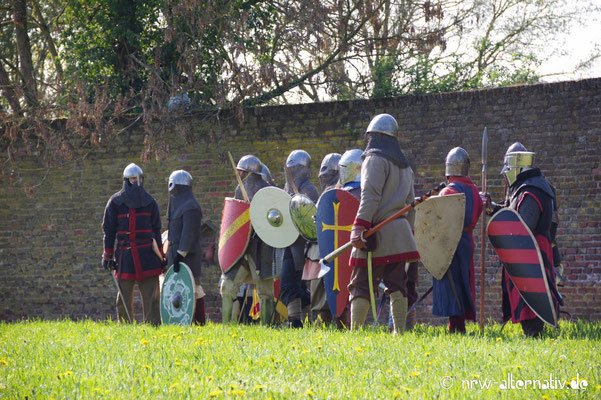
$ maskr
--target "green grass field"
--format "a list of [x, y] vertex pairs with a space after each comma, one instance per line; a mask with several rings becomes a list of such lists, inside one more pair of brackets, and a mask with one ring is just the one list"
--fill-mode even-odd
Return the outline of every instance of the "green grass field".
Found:
[[[601, 323], [577, 322], [562, 322], [559, 330], [546, 330], [543, 339], [524, 338], [519, 326], [507, 325], [501, 334], [499, 325], [489, 325], [482, 336], [476, 325], [468, 325], [468, 335], [449, 335], [443, 327], [418, 325], [414, 331], [397, 337], [376, 328], [354, 333], [310, 327], [299, 330], [213, 324], [203, 327], [124, 325], [108, 322], [35, 321], [15, 323], [0, 323], [0, 398], [17, 399], [54, 399], [105, 398], [109, 399], [156, 398], [255, 398], [376, 399], [489, 398], [510, 399], [601, 398]], [[580, 389], [569, 388], [571, 383]]]

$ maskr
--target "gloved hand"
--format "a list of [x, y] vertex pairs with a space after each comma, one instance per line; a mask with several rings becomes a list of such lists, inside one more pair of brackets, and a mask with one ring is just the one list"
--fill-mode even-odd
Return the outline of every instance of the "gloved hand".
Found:
[[110, 271], [114, 269], [114, 265], [112, 262], [112, 255], [106, 254], [108, 253], [103, 253], [102, 256], [102, 266], [105, 270]]
[[180, 262], [182, 262], [184, 258], [179, 252], [177, 252], [175, 253], [174, 262], [174, 271], [175, 273], [179, 273], [180, 269]]
[[366, 229], [364, 226], [360, 225], [353, 225], [351, 232], [350, 238], [352, 246], [356, 248], [363, 248], [365, 245], [366, 241], [362, 240], [362, 234]]

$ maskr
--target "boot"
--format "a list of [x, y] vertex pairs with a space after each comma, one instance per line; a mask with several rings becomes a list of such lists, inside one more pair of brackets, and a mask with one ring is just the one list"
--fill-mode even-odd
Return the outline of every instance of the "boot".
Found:
[[241, 322], [241, 303], [239, 299], [235, 300], [234, 300], [232, 308], [231, 317], [231, 318], [230, 322], [237, 323]]
[[260, 316], [260, 324], [267, 326], [272, 324], [274, 313], [274, 303], [273, 299], [265, 299], [261, 301]]
[[351, 330], [357, 330], [361, 328], [364, 324], [369, 310], [370, 305], [370, 301], [367, 299], [358, 297], [351, 300]]
[[390, 293], [390, 304], [393, 322], [394, 333], [397, 334], [403, 333], [405, 330], [407, 315], [408, 302], [406, 297], [399, 291], [394, 292]]
[[201, 298], [196, 300], [195, 313], [194, 312], [193, 322], [197, 324], [202, 326], [206, 324], [205, 306], [204, 297]]
[[222, 323], [227, 324], [225, 323], [230, 323], [232, 318], [232, 311], [234, 299], [226, 297], [222, 297]]

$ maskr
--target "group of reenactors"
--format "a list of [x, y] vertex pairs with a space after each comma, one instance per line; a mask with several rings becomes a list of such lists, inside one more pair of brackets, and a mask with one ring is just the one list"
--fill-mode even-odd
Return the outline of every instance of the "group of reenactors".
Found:
[[[225, 198], [217, 257], [222, 271], [219, 287], [222, 300], [222, 322], [227, 323], [241, 320], [236, 302], [242, 284], [252, 289], [258, 301], [251, 311], [261, 324], [272, 325], [284, 317], [291, 328], [300, 328], [308, 321], [337, 324], [341, 328], [359, 329], [365, 324], [370, 307], [375, 316], [375, 292], [382, 289], [389, 299], [392, 330], [401, 334], [411, 323], [417, 300], [418, 261], [426, 259], [424, 252], [440, 252], [435, 248], [420, 245], [418, 233], [425, 229], [445, 235], [447, 231], [457, 232], [440, 275], [433, 274], [433, 315], [449, 317], [449, 332], [464, 333], [466, 320], [475, 320], [476, 304], [473, 231], [483, 211], [492, 217], [488, 225], [488, 236], [502, 263], [503, 318], [522, 325], [525, 335], [539, 336], [545, 323], [555, 326], [562, 299], [556, 284], [556, 267], [561, 263], [554, 239], [557, 223], [556, 191], [534, 165], [534, 154], [517, 141], [507, 149], [502, 172], [508, 189], [503, 203], [493, 203], [488, 194], [480, 192], [469, 176], [470, 160], [468, 153], [460, 146], [450, 150], [445, 160], [446, 185], [427, 197], [415, 198], [413, 169], [399, 146], [397, 121], [390, 114], [380, 114], [373, 118], [365, 132], [366, 148], [325, 155], [318, 174], [321, 193], [311, 181], [311, 156], [304, 150], [292, 150], [284, 164], [286, 183], [283, 189], [277, 188], [267, 166], [255, 155], [244, 155], [235, 166], [238, 184], [232, 198]], [[117, 306], [118, 319], [131, 321], [134, 282], [138, 284], [142, 297], [145, 321], [156, 324], [172, 319], [179, 322], [205, 324], [204, 292], [200, 284], [201, 250], [201, 209], [192, 192], [193, 177], [184, 170], [174, 171], [169, 178], [168, 231], [162, 235], [158, 204], [143, 188], [144, 175], [140, 167], [130, 163], [123, 172], [123, 188], [108, 200], [103, 221], [104, 239], [103, 266], [112, 272], [118, 287]], [[442, 214], [456, 215], [457, 223], [420, 223], [420, 204], [434, 204], [434, 198], [442, 204]], [[187, 277], [191, 281], [191, 289], [176, 279]], [[342, 246], [348, 242], [353, 248], [336, 252]], [[187, 307], [194, 311], [184, 316]]]

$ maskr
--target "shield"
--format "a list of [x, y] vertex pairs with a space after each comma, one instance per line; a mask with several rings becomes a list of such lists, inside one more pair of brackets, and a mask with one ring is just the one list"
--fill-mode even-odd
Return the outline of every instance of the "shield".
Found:
[[180, 263], [180, 269], [178, 273], [174, 271], [173, 266], [170, 267], [165, 276], [162, 287], [160, 301], [160, 311], [162, 323], [168, 325], [173, 324], [186, 325], [190, 325], [194, 314], [195, 304], [195, 292], [194, 294], [195, 283], [194, 278], [190, 269], [185, 263]]
[[538, 317], [551, 326], [557, 326], [557, 317], [550, 289], [546, 277], [543, 259], [537, 242], [532, 233], [521, 217], [515, 210], [508, 208], [503, 208], [492, 217], [487, 226], [487, 232], [489, 239], [512, 281], [518, 290], [522, 298]]
[[299, 234], [292, 220], [290, 212], [290, 206], [291, 196], [283, 190], [276, 187], [266, 187], [259, 190], [254, 196], [251, 202], [250, 209], [250, 218], [253, 228], [263, 242], [272, 247], [277, 248], [284, 248], [293, 244], [297, 239]]
[[[317, 205], [316, 228], [320, 254], [322, 258], [350, 240], [350, 232], [359, 207], [359, 200], [346, 190], [340, 189], [331, 189], [322, 194]], [[349, 294], [347, 286], [350, 282], [352, 269], [349, 265], [350, 249], [331, 262], [326, 264], [330, 269], [323, 277], [328, 305], [332, 315], [339, 317], [345, 309]]]
[[442, 196], [432, 196], [415, 208], [416, 212], [414, 228], [414, 235], [421, 261], [426, 269], [438, 280], [442, 279], [450, 266], [463, 231], [465, 212], [465, 195], [461, 193]]
[[228, 271], [243, 255], [249, 243], [251, 231], [250, 215], [249, 210], [250, 205], [246, 202], [231, 198], [225, 198], [222, 216], [218, 249], [218, 253], [219, 265], [224, 273]]
[[315, 204], [310, 198], [303, 194], [295, 194], [290, 201], [290, 213], [295, 226], [303, 238], [309, 241], [314, 241], [317, 239], [314, 218], [317, 210]]

